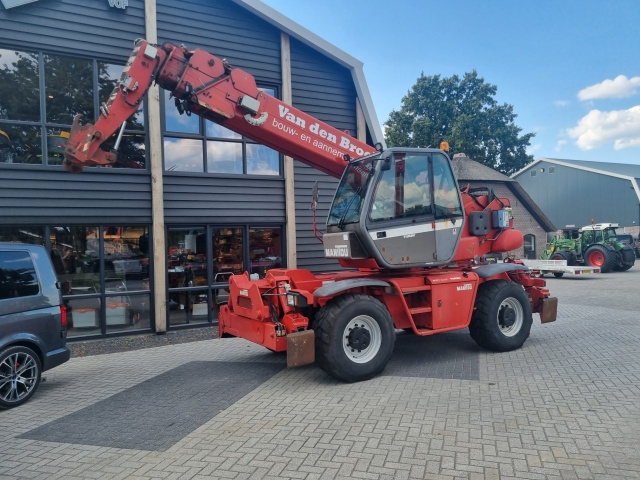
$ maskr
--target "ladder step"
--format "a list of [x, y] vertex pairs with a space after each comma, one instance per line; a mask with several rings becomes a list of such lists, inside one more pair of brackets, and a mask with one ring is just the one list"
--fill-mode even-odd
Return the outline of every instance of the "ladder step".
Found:
[[418, 307], [416, 308], [410, 308], [409, 311], [411, 314], [412, 315], [420, 314], [424, 313], [428, 313], [432, 311], [432, 308], [430, 307]]
[[404, 295], [409, 294], [420, 292], [423, 291], [427, 291], [431, 290], [431, 285], [425, 285], [421, 286], [415, 286], [407, 287], [401, 291]]
[[433, 330], [431, 329], [423, 328], [419, 328], [417, 329], [418, 333], [417, 334], [421, 336], [425, 336], [429, 335], [433, 333]]

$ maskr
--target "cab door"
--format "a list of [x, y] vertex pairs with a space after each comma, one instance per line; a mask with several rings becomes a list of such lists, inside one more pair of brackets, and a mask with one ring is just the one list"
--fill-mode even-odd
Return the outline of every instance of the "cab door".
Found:
[[[445, 263], [453, 257], [462, 222], [460, 217], [458, 229], [454, 232], [456, 225], [452, 222], [449, 207], [460, 212], [460, 197], [447, 159], [441, 152], [429, 152], [409, 151], [407, 152], [393, 152], [388, 168], [380, 172], [369, 203], [368, 215], [366, 221], [367, 233], [384, 263], [395, 267], [399, 266], [430, 265], [436, 263]], [[440, 200], [440, 192], [434, 191], [434, 180], [440, 181], [439, 176], [434, 177], [434, 164], [438, 175], [443, 176], [442, 165], [447, 172], [452, 192], [449, 200]], [[439, 212], [436, 206], [445, 204], [447, 211]]]

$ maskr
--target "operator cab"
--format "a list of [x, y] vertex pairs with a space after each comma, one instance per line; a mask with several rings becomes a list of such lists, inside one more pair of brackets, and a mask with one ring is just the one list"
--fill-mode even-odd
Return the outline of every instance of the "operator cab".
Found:
[[344, 266], [358, 267], [367, 265], [366, 259], [374, 259], [378, 266], [384, 268], [400, 268], [443, 265], [450, 262], [454, 255], [461, 235], [464, 217], [459, 189], [448, 156], [440, 149], [406, 149], [392, 148], [380, 153], [351, 162], [343, 174], [330, 211], [327, 223], [327, 232], [324, 237], [325, 255], [329, 258], [338, 258]]

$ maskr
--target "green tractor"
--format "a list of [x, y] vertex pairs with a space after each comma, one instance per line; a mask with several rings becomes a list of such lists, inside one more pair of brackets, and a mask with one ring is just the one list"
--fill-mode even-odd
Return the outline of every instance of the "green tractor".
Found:
[[[581, 265], [599, 267], [603, 274], [613, 270], [620, 271], [625, 271], [631, 268], [635, 262], [635, 254], [632, 248], [617, 240], [616, 231], [618, 224], [606, 223], [587, 225], [579, 229], [563, 229], [561, 235], [554, 236], [547, 250], [543, 252], [541, 259], [565, 260], [568, 266]], [[562, 273], [554, 275], [561, 277]]]

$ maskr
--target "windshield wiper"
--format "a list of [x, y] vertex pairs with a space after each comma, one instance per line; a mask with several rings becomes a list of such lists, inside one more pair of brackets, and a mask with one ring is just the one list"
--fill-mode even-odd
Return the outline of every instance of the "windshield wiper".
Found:
[[345, 209], [342, 214], [339, 221], [337, 226], [343, 231], [346, 221], [347, 214], [350, 212], [350, 208], [356, 198], [360, 199], [360, 195], [363, 189], [362, 185], [354, 191], [354, 194], [347, 202]]

